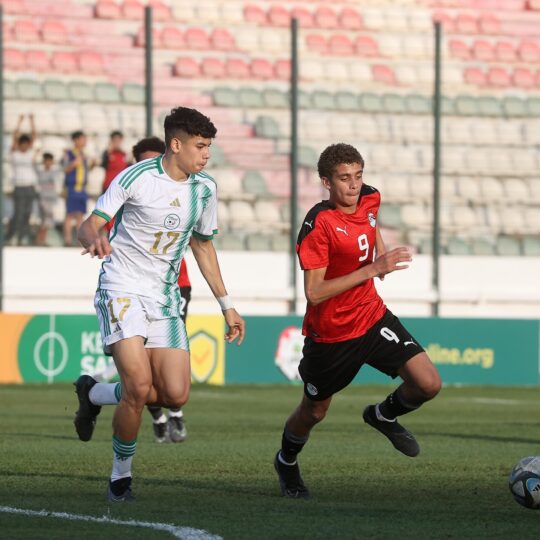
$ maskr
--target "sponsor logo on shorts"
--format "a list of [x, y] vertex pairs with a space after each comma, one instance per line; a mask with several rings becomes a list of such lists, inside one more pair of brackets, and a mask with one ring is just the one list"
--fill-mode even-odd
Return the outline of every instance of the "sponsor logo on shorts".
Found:
[[310, 395], [315, 396], [318, 394], [318, 389], [312, 384], [311, 383], [307, 383], [306, 386], [307, 391]]
[[376, 216], [371, 212], [369, 212], [368, 216], [368, 220], [370, 224], [373, 228], [375, 228], [377, 223]]
[[180, 219], [178, 215], [174, 214], [170, 214], [168, 215], [167, 215], [164, 221], [164, 225], [167, 229], [172, 230], [177, 229], [180, 223]]
[[410, 344], [414, 345], [418, 345], [413, 341], [405, 341], [404, 344], [404, 346], [410, 345]]

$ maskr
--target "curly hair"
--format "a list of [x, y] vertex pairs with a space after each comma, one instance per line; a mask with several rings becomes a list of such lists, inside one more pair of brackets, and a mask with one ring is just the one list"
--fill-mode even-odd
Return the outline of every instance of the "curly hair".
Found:
[[149, 137], [140, 140], [133, 146], [132, 151], [134, 158], [138, 163], [142, 154], [149, 151], [156, 152], [161, 154], [165, 153], [165, 144], [162, 140], [157, 137]]
[[319, 177], [321, 178], [325, 177], [331, 179], [334, 172], [337, 166], [344, 163], [346, 164], [359, 163], [364, 167], [364, 160], [358, 150], [352, 146], [344, 143], [339, 143], [328, 146], [321, 154], [317, 165]]
[[172, 109], [169, 115], [167, 115], [164, 121], [165, 141], [167, 148], [170, 144], [171, 140], [181, 132], [191, 136], [200, 136], [206, 138], [214, 138], [217, 132], [216, 128], [210, 119], [195, 109], [183, 107]]

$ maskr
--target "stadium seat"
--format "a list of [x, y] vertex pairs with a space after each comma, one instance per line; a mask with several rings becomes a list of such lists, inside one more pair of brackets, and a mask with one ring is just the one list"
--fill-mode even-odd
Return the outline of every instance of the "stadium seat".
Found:
[[164, 48], [173, 49], [180, 49], [185, 47], [186, 45], [183, 33], [179, 28], [172, 26], [164, 27], [159, 37], [159, 41]]
[[66, 28], [62, 22], [57, 20], [45, 20], [42, 25], [41, 32], [44, 42], [60, 45], [64, 45], [69, 43], [69, 38], [68, 33]]
[[89, 75], [98, 75], [104, 73], [104, 64], [102, 55], [100, 53], [92, 51], [81, 51], [79, 55], [78, 61], [80, 70], [81, 73]]
[[97, 18], [108, 19], [120, 19], [122, 15], [121, 6], [112, 0], [98, 0], [95, 10]]
[[243, 11], [246, 21], [255, 24], [262, 26], [268, 23], [266, 12], [263, 8], [258, 5], [254, 4], [249, 4], [245, 6]]
[[286, 81], [290, 80], [291, 76], [291, 61], [282, 59], [283, 60], [277, 60], [274, 64], [274, 69], [277, 79], [282, 80], [286, 80]]
[[221, 107], [239, 107], [240, 105], [239, 93], [235, 90], [227, 87], [216, 87], [213, 92], [213, 97], [214, 105]]
[[143, 85], [132, 83], [128, 83], [123, 86], [122, 90], [122, 94], [124, 102], [130, 104], [139, 105], [145, 103], [145, 89]]
[[471, 60], [471, 52], [467, 43], [461, 40], [457, 39], [451, 39], [449, 42], [449, 50], [452, 57], [462, 60]]
[[212, 48], [211, 44], [210, 37], [207, 32], [203, 29], [199, 28], [188, 28], [184, 34], [185, 41], [188, 48], [196, 50], [208, 50]]
[[[265, 198], [270, 196], [264, 177], [257, 171], [251, 170], [246, 172], [242, 180], [242, 190], [246, 193], [256, 196], [258, 198]], [[272, 205], [276, 212], [275, 222], [279, 220], [279, 213], [275, 205]], [[255, 212], [259, 215], [259, 209], [256, 202]]]
[[34, 80], [28, 79], [19, 79], [16, 83], [17, 94], [19, 98], [23, 100], [41, 100], [45, 97], [40, 83]]
[[318, 160], [318, 154], [312, 147], [304, 146], [299, 146], [298, 151], [298, 162], [299, 166], [310, 168], [315, 168]]
[[328, 52], [333, 55], [340, 56], [348, 56], [354, 54], [354, 49], [353, 44], [347, 35], [336, 34], [330, 37], [328, 41]]
[[482, 96], [477, 99], [476, 102], [478, 113], [483, 116], [502, 116], [503, 112], [502, 104], [500, 100], [494, 97], [486, 96]]
[[521, 117], [526, 115], [527, 111], [526, 102], [522, 99], [517, 97], [511, 96], [504, 96], [502, 103], [502, 108], [505, 115], [509, 117]]
[[175, 76], [185, 78], [196, 78], [201, 76], [201, 67], [195, 59], [191, 57], [181, 57], [176, 60], [175, 64], [174, 71]]
[[25, 62], [28, 69], [32, 71], [41, 72], [46, 72], [51, 69], [49, 57], [45, 51], [41, 50], [27, 50]]
[[517, 51], [513, 43], [508, 41], [498, 41], [495, 46], [495, 55], [497, 60], [501, 62], [508, 63], [512, 63], [517, 61]]
[[13, 71], [24, 70], [26, 67], [26, 58], [24, 52], [18, 49], [12, 49], [8, 48], [4, 50], [4, 68], [9, 71]]
[[315, 26], [314, 17], [312, 12], [305, 8], [300, 6], [295, 6], [291, 11], [291, 17], [297, 19], [300, 28], [306, 29], [310, 29]]
[[158, 21], [168, 21], [171, 19], [172, 15], [171, 11], [168, 5], [164, 2], [160, 0], [148, 0], [148, 6], [152, 7], [153, 16], [153, 20]]
[[286, 92], [281, 91], [277, 89], [269, 88], [264, 90], [263, 91], [263, 99], [266, 107], [273, 108], [287, 108], [289, 105], [289, 98]]
[[225, 77], [226, 73], [225, 63], [219, 58], [203, 58], [201, 64], [201, 68], [202, 74], [210, 78], [216, 79]]
[[467, 84], [483, 87], [487, 85], [487, 78], [485, 72], [481, 68], [473, 67], [469, 67], [464, 70], [464, 79]]
[[15, 82], [8, 79], [4, 79], [4, 99], [7, 100], [12, 100], [17, 98], [17, 93], [16, 86]]
[[122, 5], [122, 10], [123, 18], [131, 20], [143, 20], [144, 16], [144, 7], [142, 3], [137, 0], [124, 0], [124, 3]]
[[[152, 28], [152, 46], [157, 49], [163, 47], [162, 39], [162, 35], [157, 28]], [[146, 32], [144, 27], [141, 27], [138, 31], [135, 40], [135, 45], [138, 47], [145, 47], [146, 43]]]
[[252, 205], [248, 202], [234, 200], [229, 203], [230, 224], [232, 230], [237, 230], [244, 231], [246, 226], [253, 225], [256, 219]]
[[277, 122], [271, 117], [267, 116], [259, 116], [255, 122], [254, 128], [255, 130], [255, 135], [259, 137], [277, 139], [281, 137], [279, 126]]
[[518, 48], [518, 53], [522, 61], [528, 63], [536, 63], [540, 62], [540, 46], [537, 42], [528, 39], [524, 39], [520, 44]]
[[85, 102], [94, 102], [96, 99], [93, 86], [84, 82], [80, 81], [70, 81], [67, 86], [70, 99], [74, 101]]
[[431, 98], [427, 97], [417, 94], [410, 94], [405, 97], [405, 106], [408, 113], [415, 114], [432, 114], [432, 107]]
[[530, 116], [535, 117], [536, 117], [540, 116], [540, 99], [538, 98], [528, 98], [527, 102], [526, 103], [527, 112]]
[[477, 102], [472, 96], [462, 95], [457, 97], [453, 100], [455, 111], [458, 115], [467, 116], [475, 116], [479, 114], [479, 111]]
[[291, 240], [290, 240], [289, 236], [282, 234], [274, 234], [270, 237], [271, 239], [271, 246], [273, 251], [280, 252], [284, 252], [290, 249]]
[[472, 250], [468, 243], [461, 238], [453, 237], [448, 240], [447, 247], [447, 253], [450, 255], [468, 256], [472, 254]]
[[266, 226], [270, 226], [275, 229], [280, 227], [282, 224], [280, 212], [278, 205], [274, 201], [268, 200], [259, 200], [255, 202], [254, 209], [258, 221]]
[[272, 251], [271, 240], [269, 236], [257, 233], [253, 233], [246, 236], [246, 246], [249, 251]]
[[480, 14], [480, 18], [479, 16], [478, 23], [479, 29], [481, 34], [494, 35], [501, 35], [501, 25], [499, 20], [497, 16], [489, 12], [485, 12]]
[[521, 88], [526, 89], [530, 89], [534, 88], [536, 84], [535, 79], [533, 72], [526, 68], [516, 68], [512, 75], [512, 80], [515, 86]]
[[15, 40], [19, 42], [34, 43], [38, 43], [40, 39], [39, 31], [37, 25], [33, 21], [29, 20], [16, 20], [13, 25], [13, 33]]
[[277, 5], [272, 5], [268, 11], [267, 15], [270, 25], [280, 27], [290, 27], [291, 13], [283, 6]]
[[368, 36], [361, 36], [363, 35], [357, 37], [354, 43], [355, 50], [358, 55], [365, 57], [379, 57], [381, 56], [377, 42], [372, 37]]
[[520, 244], [518, 240], [512, 237], [506, 236], [500, 236], [497, 238], [496, 247], [497, 253], [502, 256], [506, 256], [508, 257], [521, 255], [521, 248]]
[[71, 99], [66, 86], [63, 81], [50, 79], [43, 82], [43, 87], [45, 99], [53, 101], [65, 101]]
[[254, 88], [244, 88], [246, 87], [240, 89], [239, 93], [239, 97], [241, 106], [247, 109], [251, 109], [264, 108], [264, 102], [262, 92]]
[[487, 81], [490, 86], [501, 88], [507, 88], [511, 86], [512, 82], [509, 74], [507, 70], [503, 68], [497, 68], [493, 67], [488, 69], [487, 74]]
[[493, 61], [495, 58], [495, 50], [493, 46], [489, 41], [483, 40], [475, 40], [472, 47], [472, 54], [474, 58], [479, 61], [486, 62]]
[[373, 113], [382, 112], [384, 109], [382, 103], [382, 96], [377, 94], [369, 93], [364, 93], [359, 96], [359, 106], [362, 111], [369, 113]]
[[461, 13], [456, 16], [455, 23], [456, 32], [460, 34], [468, 34], [475, 35], [479, 33], [478, 22], [476, 17], [469, 14]]
[[254, 78], [266, 80], [275, 78], [274, 68], [273, 63], [265, 59], [252, 59], [250, 66], [251, 74]]
[[485, 239], [473, 239], [471, 243], [471, 254], [479, 256], [491, 256], [495, 255], [495, 246], [489, 241]]
[[248, 63], [244, 60], [239, 58], [228, 58], [225, 63], [226, 67], [226, 71], [227, 75], [231, 78], [240, 79], [246, 79], [250, 77], [250, 67]]
[[334, 95], [329, 92], [325, 91], [314, 91], [312, 94], [312, 102], [315, 109], [328, 110], [333, 110], [337, 107], [334, 99]]
[[244, 251], [245, 247], [244, 243], [242, 239], [239, 235], [232, 233], [228, 233], [223, 235], [219, 235], [218, 238], [220, 243], [219, 245], [220, 249], [227, 251]]
[[524, 256], [531, 256], [540, 257], [540, 239], [537, 237], [525, 237], [522, 242], [523, 252]]
[[339, 17], [339, 27], [351, 31], [358, 31], [363, 29], [363, 21], [361, 16], [355, 8], [349, 7], [344, 7], [341, 11]]
[[359, 106], [358, 96], [352, 92], [340, 91], [334, 95], [335, 102], [335, 106], [337, 110], [346, 111], [357, 111]]
[[398, 229], [402, 227], [403, 223], [401, 219], [401, 214], [400, 207], [396, 205], [386, 204], [381, 204], [380, 209], [377, 216], [381, 226], [385, 227]]
[[78, 71], [78, 64], [77, 59], [74, 53], [68, 52], [54, 51], [52, 54], [51, 62], [53, 70], [63, 73], [74, 73]]
[[329, 49], [327, 40], [324, 35], [317, 33], [311, 33], [306, 36], [306, 46], [312, 51], [316, 52], [320, 54], [327, 54]]
[[221, 51], [235, 51], [237, 47], [233, 36], [227, 29], [221, 28], [215, 28], [210, 35], [210, 42], [213, 49]]
[[106, 103], [121, 103], [121, 96], [118, 87], [112, 84], [108, 83], [99, 83], [95, 85], [95, 94], [97, 102]]
[[396, 77], [394, 72], [390, 66], [381, 64], [373, 64], [371, 67], [373, 80], [380, 83], [393, 86], [397, 85]]
[[400, 114], [406, 112], [406, 105], [404, 99], [400, 95], [396, 94], [385, 94], [382, 98], [382, 106], [384, 111], [391, 114]]
[[320, 28], [329, 29], [335, 29], [339, 28], [339, 21], [338, 17], [336, 13], [333, 9], [323, 6], [316, 7], [315, 16], [315, 25]]
[[[530, 195], [527, 183], [523, 179], [519, 178], [507, 178], [503, 183], [506, 196], [505, 200], [507, 200], [510, 202], [523, 203], [527, 203], [530, 199]], [[516, 171], [519, 171], [518, 167], [516, 167]]]
[[454, 19], [451, 15], [446, 12], [442, 11], [435, 11], [433, 14], [433, 22], [439, 22], [442, 26], [444, 30], [445, 34], [452, 34], [456, 32], [456, 25]]

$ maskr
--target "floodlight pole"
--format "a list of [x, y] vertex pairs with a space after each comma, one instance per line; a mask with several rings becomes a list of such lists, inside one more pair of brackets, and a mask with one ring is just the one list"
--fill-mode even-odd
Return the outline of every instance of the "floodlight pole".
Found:
[[438, 318], [440, 309], [440, 179], [441, 145], [440, 139], [441, 121], [441, 49], [442, 27], [440, 22], [435, 22], [434, 26], [435, 30], [435, 76], [433, 105], [434, 125], [434, 136], [433, 191], [433, 223], [432, 246], [432, 285], [435, 296], [432, 306], [432, 315]]
[[[4, 145], [0, 143], [0, 313], [3, 309], [4, 292], [3, 275], [4, 229], [4, 224], [3, 220], [4, 216], [4, 207], [3, 186], [4, 176], [3, 171], [4, 149]], [[4, 49], [3, 22], [3, 6], [0, 4], [0, 133], [4, 134], [4, 61], [3, 63]]]
[[297, 202], [298, 198], [298, 20], [292, 17], [291, 22], [291, 89], [290, 93], [291, 97], [290, 113], [291, 129], [290, 170], [291, 179], [290, 200], [290, 283], [292, 291], [292, 297], [290, 301], [289, 312], [292, 314], [296, 313], [297, 283], [296, 256], [296, 251], [297, 233], [296, 229], [298, 220], [297, 211], [298, 206]]
[[152, 136], [152, 130], [153, 123], [152, 119], [153, 115], [153, 98], [152, 57], [153, 45], [152, 22], [152, 12], [153, 8], [150, 6], [146, 6], [145, 9], [145, 101], [146, 123], [146, 127], [145, 131], [146, 137]]

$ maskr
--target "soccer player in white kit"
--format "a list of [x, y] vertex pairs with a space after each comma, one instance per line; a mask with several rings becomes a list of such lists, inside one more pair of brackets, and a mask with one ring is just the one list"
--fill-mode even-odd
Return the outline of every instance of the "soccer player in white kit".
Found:
[[[217, 204], [216, 183], [203, 170], [210, 157], [210, 145], [217, 131], [210, 119], [194, 109], [179, 107], [171, 111], [164, 121], [166, 149], [165, 155], [138, 163], [121, 172], [97, 201], [95, 210], [79, 229], [79, 240], [86, 253], [104, 260], [100, 272], [95, 302], [105, 352], [113, 356], [122, 382], [116, 384], [98, 383], [89, 376], [81, 376], [76, 383], [79, 406], [74, 423], [80, 439], [88, 441], [91, 437], [101, 405], [118, 403], [113, 420], [113, 466], [108, 491], [109, 501], [131, 500], [131, 466], [143, 409], [147, 403], [170, 407], [181, 407], [188, 399], [191, 378], [188, 340], [184, 324], [180, 316], [180, 292], [177, 284], [180, 262], [189, 244], [203, 276], [220, 304], [228, 329], [224, 339], [230, 343], [237, 339], [240, 346], [244, 338], [245, 324], [232, 305], [223, 282], [212, 238], [217, 232]], [[115, 215], [117, 219], [108, 239], [99, 232]]]

